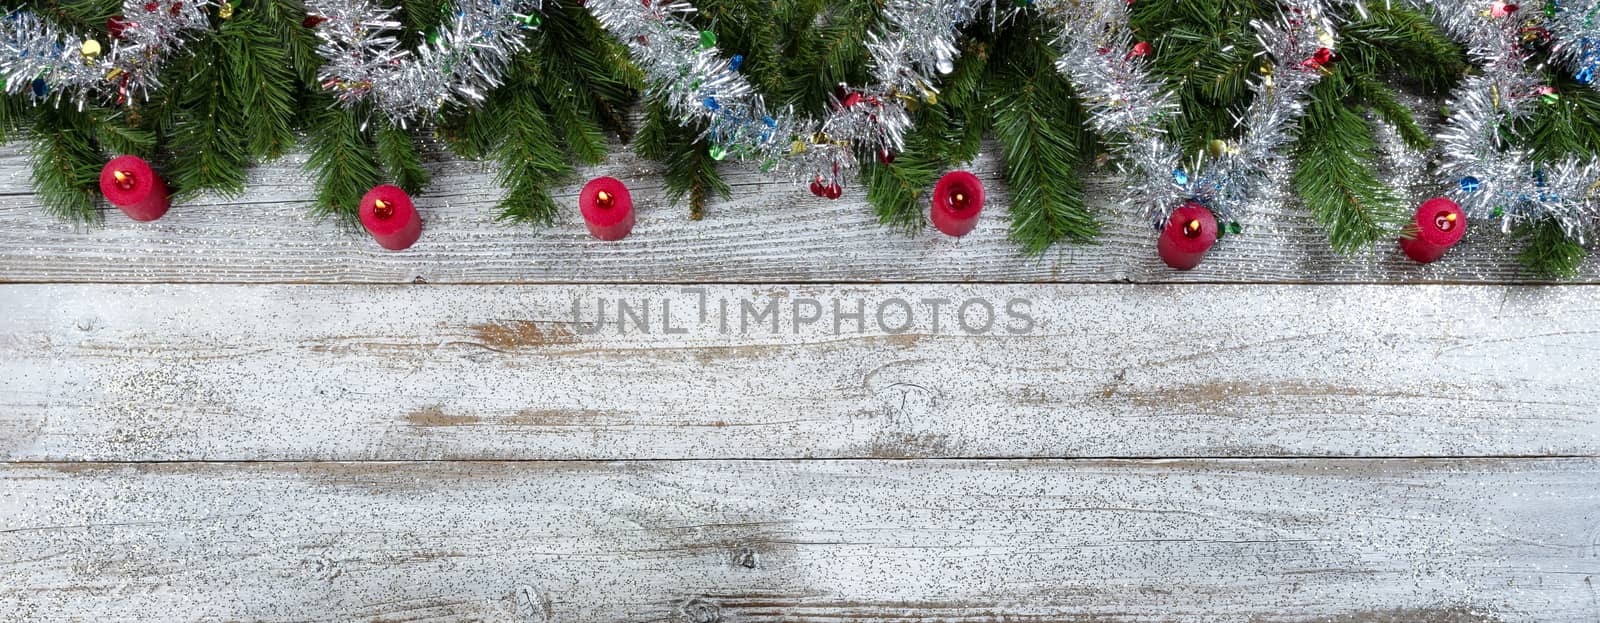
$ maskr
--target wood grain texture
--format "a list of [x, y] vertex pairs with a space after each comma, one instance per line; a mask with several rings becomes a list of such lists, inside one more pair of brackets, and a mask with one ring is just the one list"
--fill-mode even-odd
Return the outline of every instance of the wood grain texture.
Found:
[[1485, 460], [1428, 461], [825, 461], [549, 463], [10, 464], [0, 470], [0, 619], [119, 621], [678, 621], [705, 623], [884, 621], [1132, 622], [1136, 621], [1593, 622], [1600, 614], [1594, 575], [1600, 574], [1600, 464], [1594, 460]]
[[[1588, 456], [1600, 452], [1600, 311], [1593, 287], [1020, 285], [714, 286], [698, 292], [674, 286], [583, 286], [9, 285], [0, 293], [0, 458], [11, 460], [296, 460], [1021, 457]], [[616, 323], [618, 300], [649, 319], [649, 332]], [[969, 300], [990, 301], [1000, 319], [984, 331], [982, 306], [973, 304], [962, 326], [958, 306]], [[1027, 330], [1004, 310], [1019, 299], [1036, 325]], [[904, 317], [897, 299], [909, 305], [916, 323], [897, 333]], [[944, 299], [936, 329], [926, 299]], [[604, 300], [607, 324], [590, 326]], [[867, 330], [845, 315], [862, 308]]]
[[[1283, 192], [1267, 194], [1246, 212], [1246, 234], [1220, 243], [1200, 269], [1187, 273], [1171, 272], [1156, 259], [1153, 233], [1143, 219], [1116, 205], [1121, 192], [1118, 181], [1099, 174], [1088, 190], [1106, 231], [1099, 246], [1063, 246], [1040, 257], [1023, 257], [1006, 237], [1008, 200], [992, 148], [971, 167], [989, 184], [991, 202], [975, 233], [956, 241], [929, 230], [910, 237], [878, 226], [858, 183], [838, 202], [814, 198], [801, 186], [731, 164], [725, 168], [734, 196], [712, 206], [705, 221], [687, 221], [687, 209], [664, 200], [659, 168], [616, 147], [609, 163], [581, 171], [573, 185], [552, 191], [566, 209], [558, 226], [546, 230], [495, 223], [499, 192], [486, 165], [433, 156], [433, 190], [417, 200], [426, 226], [419, 245], [399, 254], [383, 251], [368, 238], [307, 217], [311, 186], [296, 155], [254, 171], [246, 200], [211, 199], [176, 207], [156, 223], [134, 223], [112, 209], [104, 226], [77, 229], [46, 216], [29, 190], [26, 159], [15, 146], [3, 146], [0, 155], [0, 281], [41, 282], [588, 283], [976, 281], [1009, 282], [1341, 282], [1523, 282], [1532, 279], [1517, 269], [1514, 244], [1490, 226], [1475, 226], [1458, 248], [1436, 265], [1410, 263], [1392, 243], [1362, 255], [1343, 257], [1330, 251], [1323, 233]], [[590, 240], [574, 207], [579, 185], [595, 175], [615, 175], [631, 185], [639, 215], [634, 235], [619, 244]], [[1600, 283], [1600, 262], [1590, 260], [1576, 282]]]

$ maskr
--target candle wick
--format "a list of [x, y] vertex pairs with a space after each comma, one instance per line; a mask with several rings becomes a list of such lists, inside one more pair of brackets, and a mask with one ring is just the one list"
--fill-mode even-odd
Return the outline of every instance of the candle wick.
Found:
[[1186, 223], [1183, 229], [1184, 235], [1189, 238], [1195, 238], [1199, 237], [1202, 228], [1201, 223], [1198, 219], [1192, 219]]
[[123, 190], [131, 190], [135, 184], [133, 175], [125, 171], [118, 170], [113, 172], [114, 179], [118, 187]]
[[393, 208], [388, 202], [379, 199], [374, 201], [374, 215], [381, 219], [387, 219], [393, 215]]

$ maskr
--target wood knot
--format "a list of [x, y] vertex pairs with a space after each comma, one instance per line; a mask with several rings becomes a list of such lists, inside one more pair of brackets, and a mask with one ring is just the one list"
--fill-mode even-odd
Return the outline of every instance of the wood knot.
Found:
[[680, 605], [679, 612], [679, 620], [685, 623], [721, 623], [722, 617], [719, 606], [709, 601], [698, 598], [693, 598]]
[[748, 547], [742, 547], [734, 551], [733, 561], [736, 566], [742, 567], [748, 569], [755, 569], [758, 564], [757, 555], [755, 551]]

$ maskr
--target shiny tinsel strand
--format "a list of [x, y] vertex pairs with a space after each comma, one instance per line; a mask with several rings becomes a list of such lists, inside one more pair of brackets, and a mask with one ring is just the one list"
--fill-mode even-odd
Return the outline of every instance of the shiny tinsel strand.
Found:
[[1198, 155], [1188, 164], [1163, 131], [1168, 119], [1182, 113], [1170, 88], [1150, 76], [1144, 54], [1136, 49], [1128, 26], [1126, 0], [1061, 1], [1045, 3], [1045, 8], [1060, 13], [1066, 21], [1058, 43], [1063, 51], [1057, 66], [1072, 82], [1091, 112], [1091, 124], [1116, 150], [1129, 186], [1128, 203], [1146, 214], [1159, 229], [1173, 210], [1188, 199], [1214, 210], [1220, 220], [1234, 221], [1236, 208], [1248, 200], [1266, 179], [1264, 172], [1288, 153], [1297, 123], [1304, 111], [1304, 95], [1327, 71], [1316, 59], [1319, 50], [1334, 48], [1336, 30], [1318, 3], [1310, 1], [1289, 2], [1281, 7], [1281, 18], [1274, 23], [1259, 21], [1252, 24], [1263, 47], [1260, 77], [1251, 85], [1256, 95], [1238, 123], [1244, 130], [1244, 137], [1203, 159]]
[[1056, 66], [1071, 80], [1083, 104], [1089, 109], [1091, 126], [1115, 151], [1128, 186], [1125, 202], [1159, 224], [1184, 198], [1183, 188], [1173, 183], [1173, 172], [1182, 159], [1175, 145], [1167, 137], [1165, 128], [1169, 119], [1182, 113], [1175, 95], [1167, 85], [1149, 75], [1147, 56], [1135, 52], [1125, 0], [1099, 0], [1065, 5], [1065, 25], [1057, 45], [1063, 49]]
[[0, 21], [0, 71], [8, 94], [29, 93], [35, 102], [69, 100], [80, 108], [93, 99], [121, 104], [146, 100], [161, 84], [158, 78], [165, 57], [177, 51], [192, 31], [209, 28], [206, 11], [212, 4], [206, 1], [128, 0], [123, 3], [122, 30], [108, 42], [101, 42], [90, 36], [68, 32], [27, 11], [12, 12]]
[[1409, 0], [1466, 47], [1482, 73], [1468, 77], [1449, 95], [1447, 124], [1438, 137], [1441, 154], [1439, 169], [1449, 193], [1473, 219], [1498, 219], [1506, 231], [1520, 222], [1553, 219], [1570, 235], [1581, 239], [1594, 228], [1596, 184], [1600, 182], [1600, 168], [1594, 161], [1571, 158], [1548, 164], [1534, 163], [1528, 150], [1516, 145], [1517, 136], [1508, 141], [1506, 129], [1531, 116], [1543, 98], [1555, 95], [1542, 78], [1539, 68], [1529, 66], [1528, 51], [1519, 36], [1528, 29], [1540, 28], [1538, 12], [1508, 3], [1496, 3], [1484, 11], [1482, 3], [1457, 0]]
[[1596, 89], [1600, 89], [1600, 44], [1600, 0], [1548, 0], [1550, 11], [1544, 23], [1555, 40], [1551, 51], [1554, 58], [1569, 70], [1577, 81]]
[[524, 31], [538, 24], [542, 0], [457, 0], [450, 11], [448, 20], [415, 51], [405, 49], [394, 35], [402, 26], [395, 16], [398, 8], [388, 8], [366, 0], [312, 0], [307, 3], [308, 15], [317, 16], [318, 54], [328, 61], [318, 70], [321, 83], [347, 105], [369, 100], [376, 110], [403, 126], [449, 105], [475, 106], [483, 100], [488, 91], [498, 86], [513, 57], [525, 49]]
[[911, 122], [905, 100], [936, 98], [938, 77], [951, 71], [957, 54], [956, 31], [992, 0], [890, 0], [884, 11], [884, 27], [870, 34], [867, 42], [876, 83], [857, 88], [842, 86], [822, 119], [799, 118], [792, 110], [769, 111], [762, 98], [739, 72], [738, 57], [725, 57], [709, 37], [693, 28], [682, 18], [696, 9], [687, 2], [644, 3], [633, 0], [591, 0], [585, 4], [607, 30], [628, 46], [636, 63], [646, 74], [650, 97], [658, 97], [685, 123], [705, 122], [713, 156], [757, 161], [763, 170], [785, 172], [801, 180], [839, 186], [859, 157], [901, 150]]

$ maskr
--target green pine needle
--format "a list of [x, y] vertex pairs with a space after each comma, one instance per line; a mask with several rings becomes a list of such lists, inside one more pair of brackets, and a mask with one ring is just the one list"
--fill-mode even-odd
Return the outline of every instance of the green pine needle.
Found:
[[301, 106], [297, 96], [297, 78], [288, 51], [280, 43], [279, 34], [258, 11], [240, 8], [217, 30], [217, 41], [222, 63], [224, 96], [232, 102], [231, 108], [238, 111], [247, 152], [258, 161], [278, 158], [296, 142], [294, 127]]
[[382, 181], [381, 169], [373, 147], [362, 127], [361, 119], [366, 117], [366, 112], [348, 110], [324, 98], [318, 98], [312, 106], [321, 105], [321, 111], [312, 119], [312, 130], [308, 138], [309, 157], [305, 167], [312, 173], [316, 186], [316, 197], [312, 213], [319, 217], [336, 217], [342, 224], [353, 225], [358, 221], [360, 197]]
[[691, 220], [698, 220], [704, 217], [708, 201], [713, 194], [727, 199], [732, 190], [722, 178], [717, 168], [718, 161], [710, 157], [708, 145], [698, 139], [699, 129], [685, 127], [675, 122], [662, 103], [653, 102], [646, 107], [645, 121], [635, 139], [634, 148], [641, 156], [662, 162], [665, 167], [663, 179], [669, 200], [676, 204], [688, 198]]
[[884, 164], [874, 161], [864, 164], [863, 176], [866, 182], [868, 199], [881, 224], [910, 234], [920, 231], [925, 225], [926, 200], [923, 195], [935, 184], [942, 164], [929, 158], [929, 151], [908, 143], [908, 149], [890, 164]]
[[500, 220], [516, 223], [554, 224], [558, 209], [548, 194], [547, 185], [571, 175], [572, 165], [557, 144], [555, 132], [538, 96], [532, 90], [520, 89], [503, 90], [502, 96], [496, 100], [500, 129], [505, 137], [496, 150], [495, 157], [499, 164], [497, 182], [508, 191], [500, 204]]
[[373, 134], [379, 161], [387, 178], [394, 180], [396, 184], [408, 193], [415, 194], [421, 193], [430, 183], [432, 177], [422, 166], [421, 158], [408, 131], [385, 120], [375, 120], [374, 124], [378, 126]]
[[170, 153], [182, 155], [172, 160], [168, 179], [180, 201], [204, 190], [230, 195], [243, 192], [247, 176], [248, 154], [245, 148], [245, 123], [244, 114], [228, 83], [227, 50], [219, 41], [224, 35], [205, 36], [189, 44], [193, 54], [185, 62], [173, 64], [186, 66], [187, 80], [169, 87], [177, 90], [180, 109], [176, 114], [169, 145]]
[[998, 52], [1009, 61], [987, 81], [987, 94], [994, 120], [993, 130], [1001, 145], [1011, 197], [1011, 238], [1028, 254], [1040, 254], [1057, 242], [1088, 243], [1100, 234], [1100, 224], [1086, 207], [1080, 168], [1084, 165], [1090, 142], [1082, 112], [1065, 78], [1055, 69], [1053, 52], [1044, 44], [1041, 29], [1035, 24], [1026, 24], [1017, 29], [1021, 33], [1011, 39], [1015, 47]]
[[1364, 120], [1348, 109], [1338, 108], [1333, 119], [1324, 120], [1315, 132], [1303, 134], [1297, 145], [1293, 185], [1297, 194], [1319, 223], [1327, 230], [1330, 244], [1339, 253], [1353, 253], [1379, 240], [1396, 237], [1402, 226], [1404, 208], [1392, 190], [1375, 177], [1368, 165], [1377, 147]]
[[93, 223], [102, 221], [101, 212], [97, 209], [99, 176], [106, 160], [94, 143], [95, 125], [89, 115], [72, 107], [38, 106], [32, 133], [32, 179], [37, 196], [47, 211], [61, 219], [78, 223]]
[[1568, 235], [1557, 222], [1551, 219], [1523, 223], [1514, 229], [1513, 235], [1525, 245], [1518, 257], [1519, 262], [1532, 273], [1546, 279], [1569, 279], [1576, 276], [1586, 257], [1586, 249], [1574, 238]]

